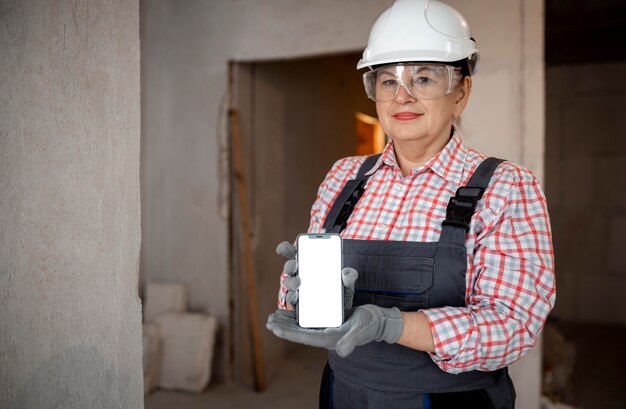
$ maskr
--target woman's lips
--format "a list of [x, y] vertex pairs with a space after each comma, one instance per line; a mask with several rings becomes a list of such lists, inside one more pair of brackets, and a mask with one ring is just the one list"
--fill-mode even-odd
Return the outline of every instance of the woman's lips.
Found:
[[393, 115], [394, 118], [398, 120], [412, 120], [417, 118], [422, 115], [416, 113], [410, 112], [401, 112]]

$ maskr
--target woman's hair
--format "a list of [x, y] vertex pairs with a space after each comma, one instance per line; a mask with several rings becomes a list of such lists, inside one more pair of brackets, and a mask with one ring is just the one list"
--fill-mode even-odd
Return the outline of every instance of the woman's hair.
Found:
[[[462, 76], [461, 75], [461, 80], [459, 84], [460, 85], [465, 77], [471, 77], [469, 67], [468, 59], [461, 60], [449, 63], [451, 65], [455, 67], [460, 67]], [[465, 130], [462, 123], [462, 118], [460, 116], [453, 119], [452, 123], [454, 131], [459, 134], [463, 134]]]
[[461, 135], [463, 134], [465, 130], [463, 126], [462, 119], [461, 117], [457, 117], [453, 119], [452, 123], [453, 131], [451, 132]]
[[445, 63], [454, 67], [458, 67], [461, 68], [462, 79], [466, 77], [471, 76], [470, 73], [468, 61], [467, 59], [457, 61]]

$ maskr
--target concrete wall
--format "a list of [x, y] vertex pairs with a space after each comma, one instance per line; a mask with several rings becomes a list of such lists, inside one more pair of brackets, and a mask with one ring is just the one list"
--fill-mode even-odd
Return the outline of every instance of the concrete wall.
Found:
[[[369, 29], [378, 14], [391, 4], [391, 0], [361, 0], [296, 2], [288, 0], [242, 1], [185, 1], [160, 0], [142, 3], [143, 32], [142, 43], [143, 71], [143, 133], [142, 180], [144, 240], [142, 262], [143, 278], [187, 282], [191, 287], [191, 307], [215, 313], [223, 326], [228, 325], [228, 305], [227, 220], [225, 211], [228, 191], [224, 174], [224, 102], [227, 85], [227, 64], [229, 60], [246, 61], [280, 59], [362, 50], [367, 40]], [[543, 1], [479, 0], [470, 2], [458, 0], [448, 2], [457, 8], [469, 19], [483, 58], [464, 123], [470, 134], [469, 143], [492, 155], [497, 155], [526, 164], [541, 177], [543, 172]], [[526, 377], [530, 390], [518, 394], [533, 400], [539, 393], [538, 361], [536, 357]]]
[[626, 85], [618, 79], [626, 76], [626, 61], [610, 63], [556, 66], [547, 68], [546, 87], [547, 96], [546, 175], [547, 194], [554, 228], [554, 239], [557, 258], [558, 298], [554, 316], [573, 321], [602, 323], [626, 324], [626, 264], [624, 260], [626, 241], [622, 235], [626, 227], [626, 121], [623, 114]]
[[140, 118], [138, 1], [97, 1], [7, 0], [0, 2], [0, 178], [0, 352], [0, 408], [143, 408], [140, 300], [137, 295], [138, 263], [140, 240], [139, 165]]

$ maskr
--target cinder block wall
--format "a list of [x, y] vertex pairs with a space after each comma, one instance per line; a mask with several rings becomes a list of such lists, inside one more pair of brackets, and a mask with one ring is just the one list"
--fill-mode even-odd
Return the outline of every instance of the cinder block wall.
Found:
[[586, 65], [571, 65], [548, 67], [546, 71], [546, 191], [554, 233], [554, 241], [557, 260], [557, 301], [554, 316], [574, 321], [604, 323], [626, 324], [626, 240], [623, 235], [626, 230], [626, 118], [624, 111], [626, 61]]
[[140, 236], [139, 167], [140, 116], [139, 71], [139, 28], [138, 1], [99, 1], [8, 0], [0, 2], [0, 408], [143, 408], [140, 300], [137, 295]]

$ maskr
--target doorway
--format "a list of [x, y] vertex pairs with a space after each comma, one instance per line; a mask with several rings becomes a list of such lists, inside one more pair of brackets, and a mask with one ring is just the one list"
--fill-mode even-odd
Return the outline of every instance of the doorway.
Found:
[[[275, 365], [268, 364], [281, 359], [298, 347], [274, 337], [269, 331], [265, 331], [265, 319], [276, 307], [280, 273], [285, 260], [275, 253], [276, 245], [283, 241], [294, 241], [297, 235], [307, 231], [311, 206], [316, 198], [317, 189], [334, 162], [343, 157], [366, 153], [367, 149], [380, 150], [381, 131], [376, 126], [375, 104], [366, 97], [359, 72], [355, 69], [360, 54], [345, 54], [302, 59], [256, 62], [232, 62], [231, 94], [233, 107], [238, 112], [250, 213], [250, 220], [258, 304], [258, 317], [267, 377], [271, 379]], [[241, 232], [236, 199], [233, 195], [231, 234], [231, 271], [232, 347], [231, 364], [235, 380], [240, 383], [252, 383], [252, 358], [248, 322], [248, 306], [239, 294], [246, 294], [241, 264]]]

